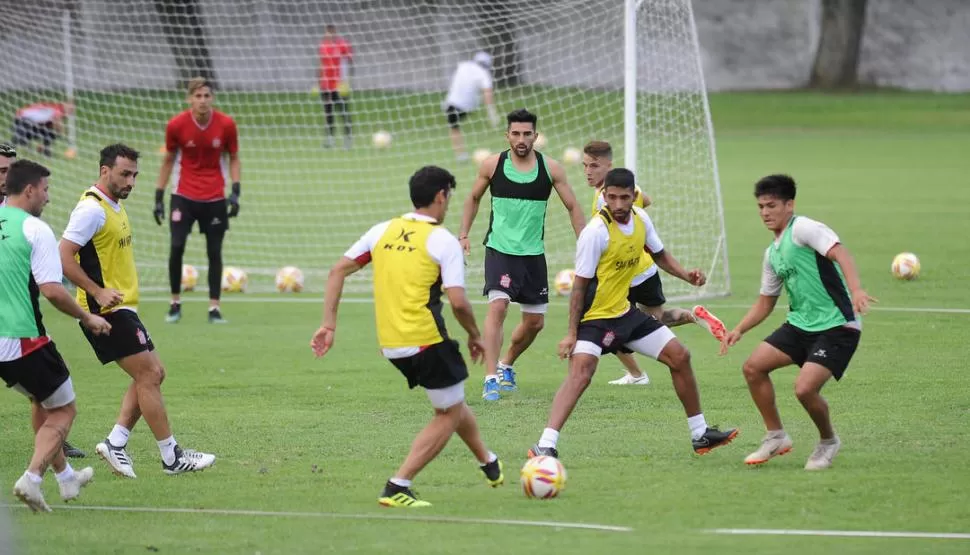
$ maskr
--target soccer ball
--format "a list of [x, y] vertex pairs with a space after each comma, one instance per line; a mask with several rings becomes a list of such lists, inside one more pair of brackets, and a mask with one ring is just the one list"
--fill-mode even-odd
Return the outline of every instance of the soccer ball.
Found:
[[375, 133], [372, 138], [372, 143], [374, 147], [382, 149], [390, 146], [392, 139], [391, 134], [388, 132], [382, 130]]
[[222, 291], [229, 292], [245, 292], [248, 282], [248, 275], [241, 269], [233, 267], [226, 267], [224, 270], [222, 275], [221, 286]]
[[906, 280], [912, 280], [919, 276], [921, 266], [918, 258], [914, 253], [904, 252], [895, 256], [892, 262], [891, 269], [892, 273], [897, 279]]
[[554, 284], [556, 295], [565, 296], [570, 294], [572, 289], [575, 273], [572, 269], [566, 269], [561, 271], [556, 275]]
[[472, 157], [475, 163], [479, 165], [483, 163], [491, 154], [490, 150], [481, 148], [475, 150]]
[[563, 155], [563, 159], [564, 163], [572, 165], [579, 163], [582, 159], [582, 155], [581, 151], [573, 147], [565, 148]]
[[547, 146], [548, 142], [546, 136], [543, 134], [538, 134], [534, 143], [533, 146], [536, 149], [542, 150]]
[[193, 265], [183, 264], [181, 278], [181, 287], [183, 291], [193, 291], [197, 284], [199, 275], [197, 270]]
[[562, 491], [566, 482], [566, 470], [557, 458], [549, 456], [538, 456], [528, 460], [523, 467], [520, 474], [521, 483], [526, 497], [537, 499], [547, 499], [555, 497]]
[[297, 267], [291, 266], [287, 266], [280, 269], [276, 275], [275, 282], [277, 290], [282, 293], [293, 292], [298, 292], [302, 291], [304, 284], [304, 277], [302, 272]]
[[70, 147], [65, 150], [64, 155], [65, 158], [71, 160], [75, 159], [77, 155], [77, 151], [74, 147]]

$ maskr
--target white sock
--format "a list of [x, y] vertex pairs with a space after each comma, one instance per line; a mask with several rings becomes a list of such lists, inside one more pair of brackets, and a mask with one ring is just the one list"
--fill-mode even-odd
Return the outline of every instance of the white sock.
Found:
[[498, 458], [496, 454], [490, 451], [489, 452], [487, 456], [487, 460], [486, 463], [481, 465], [481, 466], [485, 466], [485, 464], [489, 464], [497, 460], [497, 458]]
[[66, 469], [59, 473], [55, 472], [55, 477], [58, 482], [63, 482], [71, 480], [74, 476], [74, 470], [70, 464], [71, 463], [67, 463], [65, 468]]
[[409, 480], [401, 478], [394, 477], [389, 480], [391, 483], [401, 487], [408, 488], [411, 486], [412, 482]]
[[170, 465], [174, 463], [176, 459], [175, 452], [175, 448], [177, 444], [173, 435], [168, 438], [157, 441], [163, 461], [166, 465]]
[[500, 370], [511, 369], [513, 369], [513, 366], [505, 363], [501, 361], [500, 360], [497, 364], [497, 368]]
[[691, 434], [692, 439], [698, 439], [704, 434], [708, 427], [703, 413], [689, 417], [687, 419]]
[[767, 432], [767, 436], [773, 438], [781, 438], [785, 437], [786, 433], [783, 428], [778, 430], [768, 430]]
[[538, 443], [538, 447], [549, 447], [556, 448], [560, 432], [550, 428], [545, 428], [542, 434]]
[[128, 441], [130, 434], [130, 430], [120, 425], [116, 424], [112, 429], [107, 438], [110, 444], [115, 447], [125, 447]]
[[30, 482], [36, 484], [41, 484], [43, 480], [41, 476], [26, 470], [25, 474]]

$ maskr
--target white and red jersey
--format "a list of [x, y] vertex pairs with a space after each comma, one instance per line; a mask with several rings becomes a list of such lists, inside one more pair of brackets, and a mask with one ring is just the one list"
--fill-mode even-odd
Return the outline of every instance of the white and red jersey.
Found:
[[230, 116], [216, 110], [212, 111], [208, 122], [204, 125], [199, 124], [193, 117], [191, 111], [187, 110], [171, 118], [167, 125], [165, 135], [165, 144], [168, 152], [178, 152], [177, 172], [174, 179], [173, 193], [194, 201], [209, 201], [225, 199], [225, 169], [223, 165], [223, 157], [224, 153], [235, 154], [238, 150], [238, 138], [236, 124]]
[[66, 109], [63, 103], [36, 103], [23, 107], [17, 110], [15, 118], [27, 120], [34, 123], [41, 124], [51, 123], [61, 119], [66, 115]]

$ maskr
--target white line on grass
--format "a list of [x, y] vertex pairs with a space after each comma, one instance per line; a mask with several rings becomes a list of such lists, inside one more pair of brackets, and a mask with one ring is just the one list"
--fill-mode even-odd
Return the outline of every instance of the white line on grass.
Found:
[[711, 529], [704, 532], [715, 534], [728, 535], [783, 535], [806, 536], [851, 537], [876, 538], [899, 538], [922, 539], [951, 539], [970, 540], [970, 533], [945, 533], [911, 532], [871, 531], [825, 530], [800, 530], [778, 529]]
[[[615, 532], [633, 532], [633, 528], [628, 527], [588, 523], [519, 520], [503, 519], [484, 519], [411, 514], [406, 515], [390, 514], [348, 514], [342, 513], [271, 511], [253, 510], [176, 508], [170, 507], [130, 507], [67, 505], [52, 505], [54, 511], [67, 510], [144, 513], [208, 514], [213, 515], [240, 516], [321, 518], [356, 520], [393, 520], [468, 524], [503, 525], [571, 529], [578, 529]], [[1, 506], [12, 508], [27, 508], [22, 504], [5, 504]]]
[[[223, 300], [228, 300], [229, 303], [241, 302], [246, 303], [322, 303], [322, 295], [298, 296], [280, 296], [233, 296], [229, 298], [223, 295]], [[960, 314], [970, 314], [970, 308], [916, 307], [891, 307], [873, 306], [871, 310], [883, 312], [939, 313]], [[369, 304], [374, 303], [371, 297], [348, 297], [341, 299], [342, 303]], [[738, 304], [722, 304], [715, 302], [705, 306], [713, 308], [742, 309], [750, 308], [750, 305]], [[164, 297], [150, 297], [141, 297], [140, 302], [170, 302], [170, 298]], [[208, 302], [208, 298], [200, 297], [183, 297], [181, 302]], [[471, 300], [472, 304], [487, 304], [486, 300]], [[567, 307], [563, 304], [563, 308]]]

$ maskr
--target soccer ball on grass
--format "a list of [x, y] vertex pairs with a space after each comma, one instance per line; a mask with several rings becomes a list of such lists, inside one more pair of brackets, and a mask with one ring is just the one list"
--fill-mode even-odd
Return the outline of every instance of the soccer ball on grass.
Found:
[[915, 254], [908, 252], [904, 252], [895, 256], [892, 262], [891, 267], [892, 274], [898, 279], [905, 280], [911, 280], [915, 279], [919, 276], [921, 267], [919, 259]]
[[275, 282], [277, 290], [282, 293], [295, 292], [293, 293], [302, 291], [304, 284], [304, 277], [301, 271], [297, 267], [291, 266], [287, 266], [280, 269], [276, 275]]
[[194, 266], [187, 264], [183, 264], [181, 278], [181, 287], [182, 291], [193, 291], [197, 284], [199, 275], [198, 271]]
[[375, 148], [383, 149], [389, 147], [392, 140], [391, 133], [382, 130], [375, 133], [372, 138], [372, 143]]
[[528, 460], [523, 467], [520, 474], [520, 480], [526, 497], [536, 499], [548, 499], [556, 497], [564, 488], [566, 481], [566, 470], [557, 458], [549, 456], [538, 456]]
[[245, 292], [248, 282], [248, 277], [245, 271], [241, 269], [233, 267], [226, 267], [224, 270], [222, 275], [221, 286], [222, 291], [227, 292]]

